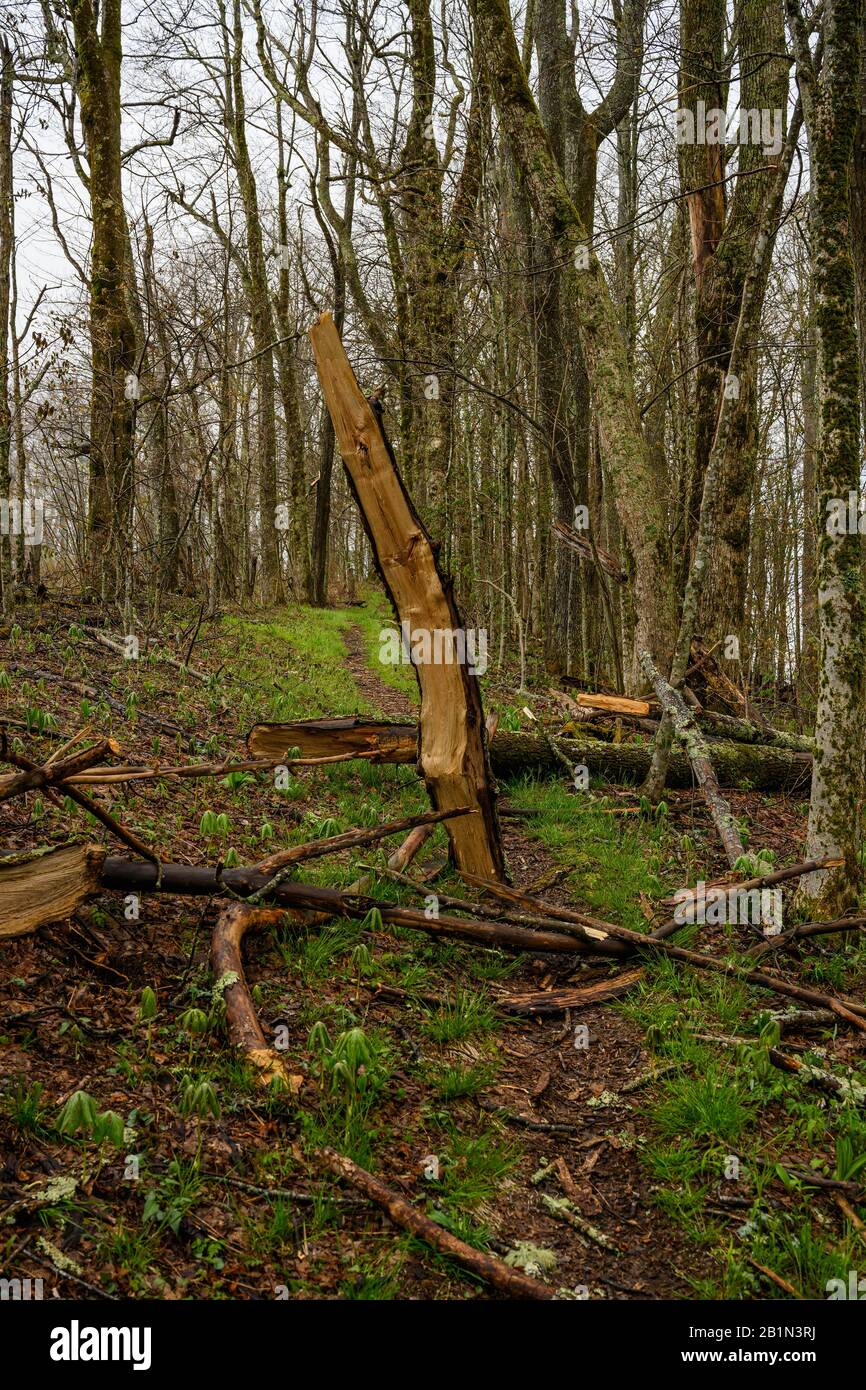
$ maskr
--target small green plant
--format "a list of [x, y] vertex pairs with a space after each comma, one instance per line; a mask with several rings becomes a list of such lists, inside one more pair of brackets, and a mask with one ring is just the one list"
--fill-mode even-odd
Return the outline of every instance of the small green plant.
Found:
[[439, 1072], [434, 1081], [436, 1091], [443, 1101], [452, 1101], [476, 1095], [492, 1084], [496, 1073], [494, 1067], [484, 1062], [477, 1062], [467, 1067], [459, 1064], [446, 1066]]
[[425, 1032], [435, 1042], [442, 1044], [459, 1041], [475, 1034], [490, 1032], [495, 1024], [495, 1016], [484, 992], [458, 989], [453, 999], [449, 1001], [435, 1014], [429, 1014], [424, 1024]]
[[159, 1184], [148, 1191], [145, 1198], [142, 1218], [145, 1225], [154, 1225], [159, 1232], [168, 1228], [176, 1237], [186, 1214], [198, 1199], [201, 1183], [197, 1164], [184, 1162], [173, 1158]]
[[145, 986], [142, 991], [138, 1013], [139, 1021], [147, 1024], [147, 1052], [150, 1056], [152, 1038], [152, 1025], [158, 1011], [158, 1003], [155, 991], [149, 986]]
[[209, 1117], [219, 1118], [220, 1107], [216, 1092], [212, 1082], [206, 1078], [186, 1077], [182, 1083], [179, 1108], [182, 1115], [195, 1118], [200, 1122]]
[[189, 1042], [189, 1061], [192, 1061], [194, 1037], [204, 1035], [209, 1029], [209, 1020], [207, 1014], [199, 1008], [191, 1007], [182, 1013], [178, 1021], [181, 1028], [187, 1035]]
[[222, 781], [222, 785], [233, 791], [239, 790], [245, 786], [255, 783], [255, 778], [253, 774], [249, 772], [240, 770], [231, 770]]
[[206, 810], [203, 814], [200, 821], [200, 832], [205, 840], [210, 841], [217, 839], [226, 840], [230, 832], [230, 822], [226, 812], [215, 813], [211, 810]]
[[56, 1123], [57, 1132], [66, 1137], [81, 1133], [88, 1137], [93, 1135], [97, 1122], [97, 1114], [96, 1103], [93, 1097], [83, 1090], [77, 1090], [70, 1095], [63, 1107]]
[[43, 1129], [42, 1118], [46, 1107], [43, 1099], [44, 1087], [38, 1080], [28, 1084], [22, 1076], [10, 1092], [4, 1097], [3, 1109], [13, 1123], [23, 1132], [38, 1133]]

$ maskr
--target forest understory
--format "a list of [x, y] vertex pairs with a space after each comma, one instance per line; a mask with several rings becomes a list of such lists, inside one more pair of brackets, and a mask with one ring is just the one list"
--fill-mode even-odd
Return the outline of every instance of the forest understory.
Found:
[[[490, 1298], [497, 1289], [407, 1232], [322, 1165], [328, 1146], [351, 1158], [464, 1242], [572, 1297], [598, 1299], [819, 1299], [861, 1259], [866, 1235], [866, 1073], [861, 1025], [800, 1008], [764, 989], [646, 952], [636, 961], [514, 951], [426, 937], [373, 915], [307, 927], [272, 925], [245, 940], [245, 969], [257, 1015], [294, 1077], [292, 1088], [264, 1088], [254, 1066], [232, 1045], [209, 954], [217, 902], [143, 894], [137, 920], [126, 916], [124, 896], [102, 893], [62, 922], [4, 942], [0, 958], [0, 1201], [3, 1269], [81, 1299]], [[0, 641], [0, 722], [5, 740], [39, 766], [83, 728], [115, 739], [120, 764], [245, 760], [247, 731], [259, 721], [360, 714], [399, 720], [417, 711], [414, 669], [377, 661], [387, 604], [374, 588], [359, 606], [316, 610], [297, 606], [203, 622], [196, 605], [177, 603], [160, 616], [150, 657], [129, 661], [93, 637], [113, 630], [101, 608], [48, 601], [21, 610]], [[666, 919], [665, 899], [682, 885], [724, 876], [728, 867], [704, 802], [696, 790], [670, 790], [660, 805], [597, 777], [577, 791], [565, 773], [500, 781], [500, 820], [512, 883], [545, 899], [645, 933]], [[96, 801], [168, 862], [250, 864], [291, 845], [424, 812], [430, 804], [413, 766], [351, 762], [295, 769], [279, 791], [270, 772], [230, 772], [219, 778], [94, 788]], [[468, 893], [445, 859], [441, 825], [413, 863], [414, 895], [388, 871], [382, 844], [303, 863], [304, 881], [345, 888], [366, 874], [365, 892], [386, 904]], [[838, 996], [860, 993], [864, 952], [858, 935], [786, 942], [759, 962], [786, 980]], [[801, 793], [728, 792], [739, 829], [778, 868], [803, 860], [808, 777]], [[10, 850], [113, 837], [75, 805], [44, 791], [0, 805], [3, 842]], [[485, 710], [505, 729], [543, 728], [557, 739], [569, 720], [552, 696], [542, 662], [531, 655], [528, 692], [506, 668], [484, 679]], [[508, 1016], [507, 998], [619, 979], [635, 976], [622, 996], [540, 1016]], [[767, 944], [755, 926], [682, 926], [675, 941], [747, 967]], [[773, 1064], [779, 1054], [816, 1069], [814, 1078]], [[622, 722], [597, 736], [646, 741]]]

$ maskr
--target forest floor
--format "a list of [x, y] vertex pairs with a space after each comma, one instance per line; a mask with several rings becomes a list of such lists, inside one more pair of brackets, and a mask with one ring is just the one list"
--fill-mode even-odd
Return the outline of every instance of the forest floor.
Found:
[[[844, 1104], [769, 1064], [768, 1048], [779, 1041], [778, 996], [657, 958], [628, 996], [565, 1017], [516, 1020], [496, 1009], [502, 993], [605, 978], [619, 967], [558, 956], [535, 959], [343, 920], [319, 929], [278, 928], [246, 939], [247, 973], [265, 1032], [281, 1029], [291, 1070], [305, 1078], [297, 1099], [268, 1095], [227, 1042], [209, 965], [214, 902], [145, 897], [138, 920], [127, 920], [121, 899], [107, 895], [70, 919], [0, 946], [0, 1274], [39, 1277], [63, 1298], [490, 1298], [491, 1292], [323, 1173], [315, 1152], [327, 1143], [370, 1168], [467, 1242], [536, 1262], [550, 1283], [593, 1299], [826, 1298], [826, 1285], [866, 1259], [864, 1190], [809, 1187], [792, 1169], [855, 1184], [866, 1174], [866, 1121], [862, 1104]], [[413, 670], [379, 665], [379, 632], [388, 617], [384, 599], [370, 593], [363, 607], [319, 611], [295, 607], [201, 624], [190, 658], [202, 681], [160, 662], [158, 652], [184, 655], [198, 615], [191, 607], [161, 617], [151, 659], [126, 661], [86, 635], [100, 613], [50, 604], [26, 613], [0, 641], [0, 722], [37, 761], [85, 725], [114, 735], [126, 756], [176, 760], [189, 754], [191, 732], [213, 757], [244, 758], [246, 733], [253, 722], [363, 713], [400, 718], [417, 707]], [[526, 777], [501, 786], [502, 803], [532, 813], [502, 822], [513, 882], [637, 930], [649, 931], [661, 898], [726, 868], [700, 797], [675, 791], [653, 812], [631, 790]], [[349, 763], [297, 771], [280, 791], [269, 774], [105, 789], [100, 799], [166, 858], [185, 863], [252, 862], [283, 846], [427, 809], [425, 792], [412, 767]], [[0, 807], [0, 842], [12, 849], [106, 835], [84, 812], [33, 794]], [[770, 969], [863, 998], [865, 946], [830, 937], [772, 955]], [[773, 850], [779, 866], [802, 858], [806, 803], [748, 792], [730, 797], [751, 845]], [[796, 1054], [866, 1086], [863, 1034], [841, 1027], [783, 1035]], [[416, 902], [382, 872], [387, 847], [305, 863], [303, 879], [345, 887], [371, 866], [373, 896]], [[506, 728], [531, 727], [526, 710], [557, 728], [542, 672], [536, 694], [518, 693], [505, 672], [484, 679], [485, 706]], [[57, 1130], [64, 1102], [78, 1090], [124, 1120], [122, 1144]], [[684, 927], [677, 940], [737, 959], [755, 940], [748, 927]], [[466, 893], [443, 863], [445, 836], [439, 828], [412, 872], [437, 872], [436, 891]], [[344, 1037], [359, 1028], [366, 1062], [360, 1077], [336, 1066]], [[210, 1101], [190, 1115], [190, 1080]], [[581, 1231], [568, 1223], [562, 1198], [583, 1218]]]

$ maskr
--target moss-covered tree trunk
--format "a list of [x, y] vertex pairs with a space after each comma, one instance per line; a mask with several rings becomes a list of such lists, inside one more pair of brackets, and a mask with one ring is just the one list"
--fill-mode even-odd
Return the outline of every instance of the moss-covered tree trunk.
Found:
[[859, 59], [862, 0], [827, 0], [824, 22], [824, 57], [807, 109], [813, 159], [814, 199], [814, 268], [822, 386], [821, 425], [817, 465], [818, 519], [817, 577], [819, 624], [819, 681], [814, 760], [806, 858], [836, 855], [845, 858], [843, 867], [810, 875], [801, 881], [797, 902], [814, 916], [836, 916], [855, 902], [862, 875], [858, 866], [863, 810], [864, 678], [866, 671], [866, 634], [861, 535], [834, 524], [831, 498], [845, 499], [860, 490], [860, 379], [855, 307], [855, 277], [850, 236], [851, 201], [850, 166], [859, 109]]
[[[752, 492], [757, 452], [757, 343], [744, 344], [735, 381], [728, 377], [731, 349], [749, 267], [754, 230], [770, 189], [780, 152], [789, 89], [782, 0], [747, 0], [737, 9], [734, 33], [739, 74], [739, 125], [732, 127], [729, 138], [739, 139], [736, 182], [729, 197], [724, 127], [713, 124], [711, 112], [726, 110], [728, 91], [726, 0], [681, 0], [679, 107], [684, 114], [679, 147], [680, 178], [689, 216], [694, 297], [694, 362], [691, 453], [686, 485], [684, 548], [687, 562], [694, 544], [704, 483], [725, 388], [737, 392], [732, 402], [729, 439], [719, 472], [713, 562], [702, 605], [701, 628], [711, 641], [731, 633], [743, 638]], [[763, 300], [766, 276], [756, 291]]]
[[89, 168], [89, 191], [92, 228], [90, 275], [90, 328], [92, 377], [89, 453], [88, 564], [91, 581], [113, 598], [125, 598], [134, 496], [134, 442], [136, 335], [125, 292], [127, 231], [121, 180], [121, 78], [122, 52], [121, 0], [105, 0], [98, 13], [91, 0], [68, 0], [76, 44], [76, 85]]

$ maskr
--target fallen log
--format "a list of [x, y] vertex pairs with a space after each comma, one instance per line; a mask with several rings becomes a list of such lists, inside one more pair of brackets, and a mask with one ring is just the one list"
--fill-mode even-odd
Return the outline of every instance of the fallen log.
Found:
[[100, 846], [70, 843], [59, 846], [50, 846], [5, 856], [0, 862], [0, 939], [26, 935], [41, 925], [68, 918], [88, 899], [100, 891], [100, 874], [105, 852]]
[[245, 934], [252, 929], [279, 923], [285, 915], [279, 910], [255, 909], [242, 904], [230, 904], [221, 911], [213, 930], [211, 952], [212, 968], [216, 985], [221, 988], [226, 1010], [230, 1041], [241, 1049], [257, 1072], [263, 1085], [268, 1086], [276, 1082], [295, 1095], [300, 1089], [304, 1078], [290, 1073], [279, 1053], [266, 1043], [247, 984], [241, 953], [241, 943]]
[[660, 703], [671, 719], [676, 733], [684, 746], [702, 794], [722, 842], [729, 863], [732, 868], [747, 853], [729, 804], [722, 796], [707, 745], [681, 694], [666, 682], [655, 666], [648, 651], [640, 653], [641, 666], [654, 688]]
[[[331, 315], [324, 312], [310, 331], [317, 372], [348, 478], [359, 509], [377, 569], [401, 627], [401, 638], [408, 641], [421, 696], [417, 762], [435, 810], [449, 810], [469, 804], [480, 814], [447, 822], [452, 857], [458, 866], [504, 882], [507, 877], [495, 806], [495, 794], [487, 752], [480, 684], [466, 646], [466, 633], [450, 581], [440, 574], [435, 547], [417, 513], [400, 474], [379, 417], [360, 390]], [[448, 642], [447, 652], [441, 651], [444, 637]]]
[[[259, 723], [250, 730], [247, 742], [252, 757], [280, 758], [296, 747], [302, 756], [314, 756], [319, 752], [351, 752], [353, 748], [373, 761], [408, 763], [416, 760], [417, 726], [409, 724], [385, 724], [366, 721], [333, 719], [324, 721], [300, 721], [288, 724]], [[808, 794], [811, 774], [811, 755], [803, 751], [721, 742], [713, 744], [713, 758], [719, 784], [726, 787]], [[608, 743], [589, 737], [557, 738], [556, 743], [573, 765], [585, 765], [591, 773], [613, 782], [640, 783], [650, 767], [651, 748], [650, 744]], [[509, 778], [532, 772], [559, 773], [563, 764], [548, 740], [537, 735], [499, 729], [488, 747], [493, 771], [498, 777]], [[673, 787], [691, 787], [694, 780], [688, 756], [679, 752], [671, 753], [668, 782]]]
[[508, 1265], [496, 1257], [476, 1249], [456, 1237], [387, 1185], [351, 1160], [329, 1148], [320, 1150], [320, 1158], [329, 1169], [382, 1208], [396, 1225], [411, 1233], [439, 1252], [448, 1256], [475, 1275], [510, 1297], [535, 1300], [552, 1300], [555, 1292], [551, 1287]]
[[814, 749], [814, 740], [807, 736], [769, 727], [761, 728], [743, 719], [712, 710], [704, 709], [700, 717], [700, 723], [709, 725], [716, 734], [736, 742], [786, 748], [795, 751], [812, 753]]
[[[271, 882], [272, 876], [252, 867], [234, 868], [194, 866], [110, 857], [101, 845], [73, 846], [77, 853], [56, 864], [51, 858], [62, 851], [49, 850], [23, 864], [19, 855], [0, 860], [0, 936], [25, 934], [46, 922], [62, 919], [102, 890], [138, 893], [158, 892], [171, 895], [235, 897], [240, 902], [255, 896], [268, 899], [266, 906], [278, 907], [302, 919], [305, 912], [332, 917], [362, 919], [377, 908], [383, 921], [441, 937], [463, 939], [484, 945], [531, 952], [624, 954], [618, 941], [594, 941], [590, 933], [564, 925], [561, 930], [521, 927], [495, 921], [473, 920], [447, 915], [428, 917], [424, 912], [331, 888], [295, 882]], [[52, 893], [39, 886], [47, 870], [52, 873]], [[55, 899], [62, 900], [62, 911], [56, 908]]]

